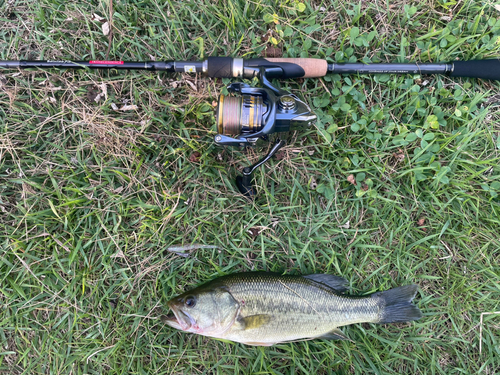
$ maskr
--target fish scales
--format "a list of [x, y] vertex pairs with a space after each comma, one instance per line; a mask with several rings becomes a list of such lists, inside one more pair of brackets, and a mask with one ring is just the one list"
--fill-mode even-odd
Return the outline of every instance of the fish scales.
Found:
[[338, 328], [345, 325], [363, 322], [384, 323], [409, 321], [418, 319], [422, 316], [420, 310], [411, 303], [417, 291], [417, 285], [404, 286], [366, 296], [351, 296], [340, 293], [345, 289], [346, 279], [331, 275], [290, 276], [259, 272], [223, 276], [170, 300], [168, 304], [175, 316], [167, 319], [167, 324], [175, 328], [211, 337], [221, 338], [252, 345], [271, 345], [275, 343], [314, 338], [347, 338]]
[[262, 342], [267, 340], [286, 341], [296, 340], [302, 337], [317, 337], [325, 334], [342, 325], [360, 322], [369, 322], [377, 320], [379, 311], [376, 301], [339, 295], [331, 289], [318, 286], [313, 282], [302, 277], [284, 276], [280, 278], [256, 274], [244, 279], [229, 278], [224, 281], [233, 297], [240, 302], [240, 316], [244, 317], [265, 314], [271, 317], [269, 322], [257, 328], [246, 330], [236, 326], [228, 332], [225, 338], [234, 340], [239, 339]]

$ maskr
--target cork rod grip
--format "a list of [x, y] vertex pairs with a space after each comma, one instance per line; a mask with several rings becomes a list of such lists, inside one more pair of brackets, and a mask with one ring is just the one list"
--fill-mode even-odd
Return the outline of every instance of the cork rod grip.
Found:
[[316, 78], [325, 76], [327, 73], [327, 62], [326, 60], [311, 58], [266, 58], [269, 62], [278, 63], [287, 63], [297, 65], [301, 67], [305, 73], [301, 78]]

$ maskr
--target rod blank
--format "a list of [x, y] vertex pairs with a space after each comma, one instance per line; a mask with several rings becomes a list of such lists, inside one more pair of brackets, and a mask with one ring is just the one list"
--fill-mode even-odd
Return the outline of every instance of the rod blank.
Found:
[[451, 72], [453, 68], [453, 64], [411, 63], [386, 63], [374, 64], [352, 63], [338, 64], [334, 63], [329, 65], [329, 73], [346, 74], [446, 74]]

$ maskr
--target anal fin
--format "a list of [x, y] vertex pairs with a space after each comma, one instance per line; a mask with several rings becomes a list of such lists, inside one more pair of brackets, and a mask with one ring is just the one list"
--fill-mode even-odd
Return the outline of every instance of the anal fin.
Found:
[[318, 337], [318, 338], [328, 340], [347, 340], [353, 342], [353, 340], [352, 340], [345, 335], [339, 328], [335, 328], [335, 329], [329, 332], [324, 335]]

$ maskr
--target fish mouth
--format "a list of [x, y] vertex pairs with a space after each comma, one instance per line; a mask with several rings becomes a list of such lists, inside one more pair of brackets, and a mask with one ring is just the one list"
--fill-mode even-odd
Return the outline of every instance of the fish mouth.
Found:
[[170, 326], [180, 330], [187, 331], [195, 324], [195, 320], [188, 314], [179, 309], [173, 304], [172, 305], [169, 301], [168, 305], [172, 312], [168, 314], [166, 318], [166, 323]]

